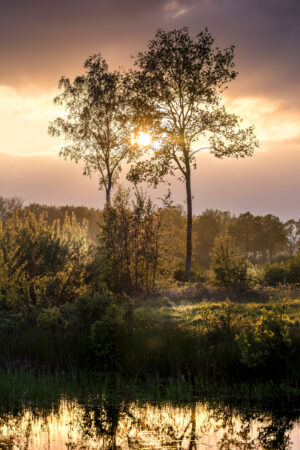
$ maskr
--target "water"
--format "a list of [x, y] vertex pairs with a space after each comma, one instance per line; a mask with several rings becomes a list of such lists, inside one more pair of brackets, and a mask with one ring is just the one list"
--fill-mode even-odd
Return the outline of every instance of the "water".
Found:
[[137, 398], [133, 400], [123, 398], [119, 395], [115, 396], [106, 396], [103, 392], [98, 395], [89, 396], [79, 399], [61, 397], [58, 401], [37, 405], [33, 402], [19, 403], [2, 405], [0, 416], [0, 448], [15, 449], [54, 450], [67, 449], [71, 450], [80, 449], [219, 449], [227, 450], [242, 449], [300, 449], [300, 412], [294, 405], [288, 409], [277, 406], [259, 408], [254, 405], [246, 407], [242, 401], [210, 399], [184, 402]]

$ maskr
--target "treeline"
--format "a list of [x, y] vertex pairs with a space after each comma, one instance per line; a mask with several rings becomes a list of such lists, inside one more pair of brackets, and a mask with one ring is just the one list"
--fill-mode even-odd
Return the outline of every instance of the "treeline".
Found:
[[[235, 249], [239, 254], [243, 254], [254, 264], [262, 264], [278, 262], [296, 254], [300, 241], [300, 220], [293, 219], [283, 222], [276, 216], [269, 214], [262, 216], [256, 216], [248, 212], [236, 216], [227, 211], [208, 209], [202, 213], [193, 217], [193, 255], [194, 263], [199, 271], [199, 267], [209, 268], [212, 251], [217, 237], [226, 234], [231, 236], [234, 242]], [[33, 203], [23, 208], [23, 201], [17, 198], [7, 199], [0, 197], [0, 220], [4, 220], [16, 209], [24, 212], [31, 211], [37, 219], [43, 212], [44, 218], [50, 225], [57, 220], [63, 221], [65, 217], [75, 215], [76, 219], [81, 225], [85, 222], [87, 226], [87, 238], [93, 242], [97, 242], [100, 230], [99, 225], [103, 218], [103, 210], [85, 207], [65, 206], [57, 207]], [[179, 262], [184, 260], [186, 218], [182, 207], [168, 205], [168, 225], [170, 232], [170, 240], [176, 236], [176, 256]]]

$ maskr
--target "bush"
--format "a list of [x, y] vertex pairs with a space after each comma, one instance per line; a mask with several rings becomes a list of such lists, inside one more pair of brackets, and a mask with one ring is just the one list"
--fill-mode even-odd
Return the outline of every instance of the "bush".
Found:
[[[202, 274], [193, 270], [192, 269], [191, 274], [190, 281], [193, 282], [200, 283], [204, 283], [205, 281], [205, 276]], [[181, 283], [186, 281], [184, 268], [177, 268], [179, 269], [175, 270], [173, 276], [175, 281], [181, 282]]]
[[120, 357], [119, 349], [121, 332], [124, 325], [124, 322], [119, 308], [115, 304], [110, 304], [102, 318], [103, 319], [98, 320], [91, 325], [90, 334], [93, 348], [98, 360], [98, 365], [104, 369], [111, 369], [116, 368], [119, 362], [119, 355]]
[[281, 283], [285, 282], [291, 284], [295, 284], [300, 283], [300, 252], [296, 256], [288, 260], [284, 263], [279, 264], [277, 263], [270, 265], [266, 265], [263, 270], [264, 280], [267, 285], [276, 286]]
[[284, 266], [277, 263], [276, 264], [264, 266], [263, 271], [263, 279], [266, 285], [271, 286], [276, 286], [279, 284], [284, 282], [284, 275], [285, 273]]
[[236, 339], [241, 353], [241, 362], [248, 367], [251, 368], [262, 366], [273, 374], [281, 370], [290, 357], [293, 350], [290, 335], [290, 326], [287, 314], [287, 304], [284, 302], [268, 310], [264, 309], [259, 319], [253, 328], [251, 327], [248, 331], [244, 331], [239, 334]]
[[37, 318], [37, 323], [39, 327], [51, 330], [56, 330], [60, 328], [58, 327], [61, 327], [63, 323], [62, 317], [59, 309], [55, 306], [52, 308], [46, 308], [42, 310], [39, 314]]
[[144, 195], [142, 191], [136, 190], [134, 199], [131, 207], [129, 199], [129, 191], [119, 188], [111, 203], [106, 205], [103, 215], [99, 244], [99, 251], [103, 258], [101, 262], [106, 272], [105, 279], [109, 288], [118, 293], [123, 292], [128, 293], [142, 291], [150, 292], [154, 290], [159, 280], [166, 280], [172, 272], [173, 261], [169, 256], [171, 247], [166, 213], [168, 209], [164, 203], [164, 207], [158, 208], [154, 205], [150, 198]]
[[74, 216], [65, 218], [64, 222], [55, 221], [50, 225], [42, 213], [37, 219], [33, 213], [24, 211], [21, 217], [16, 210], [0, 227], [0, 298], [7, 308], [28, 313], [32, 307], [44, 308], [58, 306], [66, 302], [74, 300], [78, 295], [82, 295], [87, 289], [86, 280], [86, 267], [88, 260], [88, 248], [86, 238], [86, 225], [80, 226]]
[[292, 259], [288, 260], [286, 263], [286, 278], [288, 283], [290, 283], [295, 284], [300, 283], [300, 252], [298, 251], [297, 255]]
[[227, 235], [222, 235], [216, 239], [213, 251], [212, 258], [211, 268], [214, 274], [213, 281], [217, 286], [228, 288], [237, 291], [245, 291], [249, 286], [249, 281], [247, 273], [249, 265], [248, 260], [243, 256], [237, 254], [234, 250], [234, 244], [232, 238]]

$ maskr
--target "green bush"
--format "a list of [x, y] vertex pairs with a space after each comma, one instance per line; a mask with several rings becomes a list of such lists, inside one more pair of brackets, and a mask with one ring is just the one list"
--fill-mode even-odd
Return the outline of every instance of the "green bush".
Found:
[[284, 302], [268, 310], [264, 309], [261, 314], [260, 318], [255, 325], [247, 330], [241, 332], [236, 338], [241, 354], [241, 362], [249, 368], [260, 367], [264, 367], [268, 372], [275, 373], [283, 369], [283, 367], [288, 361], [293, 351], [292, 342], [290, 336], [290, 325], [287, 313], [287, 304]]
[[55, 306], [53, 306], [55, 307], [42, 309], [37, 318], [37, 323], [39, 327], [51, 330], [56, 330], [63, 326], [63, 320], [59, 309]]
[[95, 354], [97, 357], [97, 365], [104, 369], [109, 369], [116, 368], [119, 362], [120, 353], [120, 338], [124, 324], [123, 318], [119, 308], [115, 305], [111, 304], [107, 308], [105, 313], [101, 319], [94, 322], [91, 326], [90, 333], [92, 344]]
[[248, 260], [243, 256], [237, 254], [234, 249], [234, 244], [232, 238], [227, 235], [222, 235], [216, 239], [213, 251], [211, 267], [213, 274], [213, 283], [218, 286], [231, 289], [237, 291], [243, 291], [249, 288], [248, 268], [249, 266]]
[[300, 251], [298, 251], [297, 255], [293, 258], [287, 261], [286, 264], [286, 278], [288, 283], [295, 284], [300, 283]]
[[263, 271], [263, 279], [266, 285], [271, 286], [276, 286], [279, 284], [284, 282], [284, 278], [285, 270], [283, 265], [276, 263], [276, 264], [264, 266]]
[[0, 223], [0, 298], [5, 308], [29, 314], [33, 307], [42, 308], [57, 306], [72, 300], [87, 291], [86, 276], [86, 267], [88, 260], [88, 249], [86, 237], [86, 225], [80, 226], [74, 216], [68, 217], [61, 223], [57, 220], [50, 225], [42, 213], [37, 219], [33, 213], [26, 211], [20, 216], [17, 210], [4, 223]]

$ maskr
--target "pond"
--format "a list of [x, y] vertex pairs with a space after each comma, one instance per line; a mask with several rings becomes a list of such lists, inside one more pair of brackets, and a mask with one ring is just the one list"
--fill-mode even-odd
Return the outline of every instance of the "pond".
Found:
[[298, 388], [280, 383], [233, 384], [211, 385], [196, 379], [192, 382], [182, 377], [164, 379], [153, 377], [146, 379], [125, 379], [115, 374], [100, 375], [82, 372], [37, 375], [33, 372], [24, 370], [11, 372], [0, 371], [0, 449], [32, 449], [71, 449], [220, 449], [225, 450], [244, 449], [300, 449], [300, 392]]
[[94, 393], [80, 398], [64, 398], [63, 393], [58, 401], [31, 403], [27, 397], [26, 404], [6, 402], [2, 406], [0, 414], [0, 448], [17, 449], [150, 449], [300, 449], [300, 412], [293, 404], [288, 410], [278, 402], [277, 407], [256, 408], [255, 404], [246, 406], [242, 400], [212, 398], [184, 401], [135, 398], [131, 400], [120, 395], [105, 395], [103, 391], [98, 395]]

